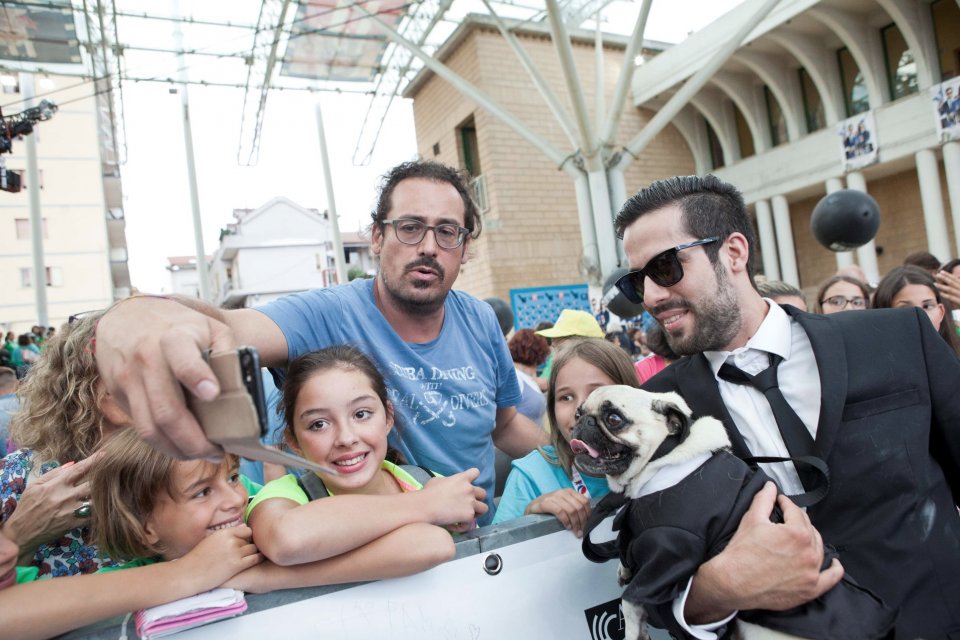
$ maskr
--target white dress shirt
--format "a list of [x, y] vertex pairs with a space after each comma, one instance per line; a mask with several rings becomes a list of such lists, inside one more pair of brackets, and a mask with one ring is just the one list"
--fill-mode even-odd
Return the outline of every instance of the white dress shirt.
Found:
[[[740, 385], [720, 379], [717, 372], [727, 361], [753, 376], [770, 366], [769, 353], [774, 353], [784, 358], [778, 368], [778, 383], [783, 396], [815, 439], [820, 414], [821, 390], [818, 366], [808, 337], [800, 325], [772, 300], [766, 299], [769, 310], [757, 331], [744, 346], [732, 351], [709, 351], [703, 352], [718, 382], [721, 398], [751, 453], [755, 456], [790, 457], [767, 399], [760, 391], [749, 385]], [[682, 614], [693, 581], [691, 577], [684, 592], [673, 601], [674, 616], [684, 629], [699, 640], [715, 640], [718, 636], [718, 631], [735, 616], [735, 612], [723, 620], [703, 625], [689, 625]], [[761, 465], [766, 473], [774, 479], [784, 494], [791, 495], [803, 493], [804, 488], [792, 463], [766, 463]]]
[[[731, 351], [709, 351], [704, 353], [718, 382], [721, 397], [751, 453], [756, 456], [790, 457], [768, 401], [760, 391], [749, 385], [740, 385], [722, 380], [717, 374], [723, 362], [729, 362], [751, 375], [755, 375], [769, 366], [769, 352], [784, 358], [778, 369], [778, 382], [782, 393], [815, 440], [820, 411], [821, 393], [819, 372], [810, 341], [803, 328], [772, 300], [767, 300], [769, 311], [755, 334], [750, 338], [745, 346]], [[790, 495], [803, 494], [804, 490], [792, 463], [770, 463], [760, 465], [778, 484], [782, 492]]]

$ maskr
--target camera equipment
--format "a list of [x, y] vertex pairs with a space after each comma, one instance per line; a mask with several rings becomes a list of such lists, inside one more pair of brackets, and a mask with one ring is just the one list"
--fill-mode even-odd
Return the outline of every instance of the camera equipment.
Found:
[[[4, 117], [0, 108], [0, 154], [12, 152], [12, 142], [14, 137], [18, 138], [32, 133], [35, 123], [49, 120], [58, 109], [57, 105], [48, 100], [44, 99], [38, 105], [11, 116]], [[20, 192], [22, 184], [20, 174], [6, 168], [4, 158], [0, 155], [0, 190], [11, 192]]]

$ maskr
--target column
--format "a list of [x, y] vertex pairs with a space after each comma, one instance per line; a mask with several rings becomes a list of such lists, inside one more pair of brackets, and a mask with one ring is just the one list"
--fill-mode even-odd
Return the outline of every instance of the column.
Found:
[[[835, 252], [837, 266], [838, 270], [843, 267], [853, 265], [854, 263], [854, 255], [852, 251], [845, 251], [843, 252]], [[826, 192], [828, 195], [844, 188], [843, 181], [839, 178], [831, 178], [826, 180], [825, 184]]]
[[785, 197], [781, 195], [776, 195], [771, 200], [778, 252], [780, 258], [781, 274], [781, 280], [796, 287], [800, 287], [790, 216], [789, 205]]
[[951, 215], [954, 227], [956, 252], [951, 257], [956, 258], [960, 253], [960, 141], [950, 141], [942, 146], [942, 152], [947, 185], [949, 196]]
[[[878, 265], [875, 239], [857, 249], [857, 260], [866, 275], [868, 282], [875, 284], [880, 280], [879, 266]], [[847, 175], [847, 184], [849, 189], [853, 189], [867, 193], [867, 186], [865, 178], [861, 172], [854, 172]]]
[[780, 275], [775, 234], [770, 204], [765, 200], [760, 200], [755, 203], [755, 213], [757, 221], [760, 248], [762, 259], [763, 272], [769, 280], [780, 280]]
[[928, 244], [928, 250], [944, 263], [951, 257], [944, 210], [943, 206], [938, 163], [934, 151], [930, 149], [924, 149], [915, 154], [923, 214]]

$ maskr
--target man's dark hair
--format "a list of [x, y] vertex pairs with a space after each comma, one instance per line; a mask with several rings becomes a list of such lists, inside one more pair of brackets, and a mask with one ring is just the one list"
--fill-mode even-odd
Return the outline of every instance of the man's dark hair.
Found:
[[701, 176], [677, 176], [657, 181], [642, 189], [625, 203], [615, 219], [615, 232], [622, 240], [625, 229], [643, 215], [676, 204], [682, 211], [682, 223], [686, 231], [696, 239], [702, 239], [718, 236], [721, 241], [702, 246], [711, 262], [716, 265], [722, 241], [735, 232], [743, 234], [747, 238], [749, 253], [747, 273], [753, 283], [756, 242], [752, 224], [747, 214], [742, 195], [734, 186], [724, 182], [712, 175]]
[[373, 228], [380, 225], [386, 220], [392, 204], [391, 200], [394, 189], [402, 181], [413, 178], [419, 178], [449, 184], [457, 190], [464, 204], [464, 225], [470, 232], [470, 237], [476, 239], [481, 233], [482, 225], [479, 212], [472, 198], [467, 174], [452, 167], [436, 162], [424, 160], [417, 160], [403, 163], [394, 167], [381, 177], [378, 187], [378, 200], [375, 208], [371, 215]]
[[903, 262], [903, 266], [916, 266], [925, 270], [933, 272], [940, 270], [940, 262], [934, 255], [927, 251], [917, 251], [906, 256]]

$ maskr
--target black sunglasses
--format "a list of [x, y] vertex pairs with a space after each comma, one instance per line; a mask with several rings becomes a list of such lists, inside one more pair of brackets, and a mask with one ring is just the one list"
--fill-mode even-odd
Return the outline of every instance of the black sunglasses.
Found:
[[670, 287], [676, 284], [682, 279], [684, 274], [682, 265], [677, 256], [678, 252], [692, 247], [709, 244], [718, 241], [720, 237], [711, 237], [676, 246], [666, 250], [653, 257], [643, 268], [629, 272], [616, 281], [615, 286], [631, 303], [642, 304], [644, 293], [644, 280], [648, 277], [660, 287]]

